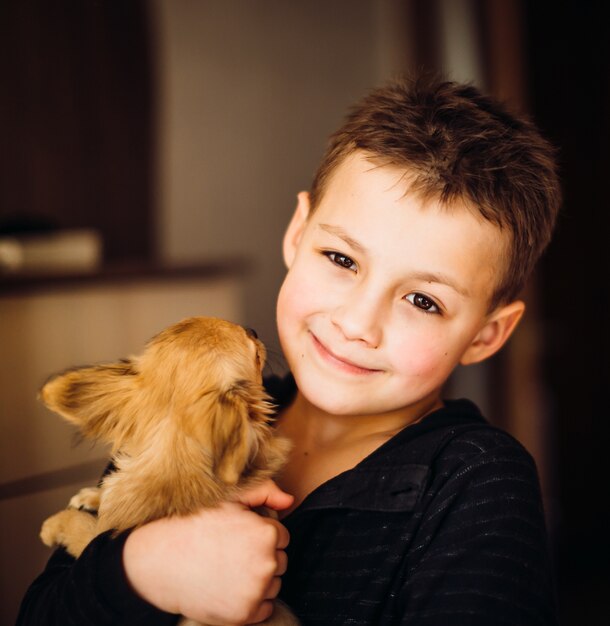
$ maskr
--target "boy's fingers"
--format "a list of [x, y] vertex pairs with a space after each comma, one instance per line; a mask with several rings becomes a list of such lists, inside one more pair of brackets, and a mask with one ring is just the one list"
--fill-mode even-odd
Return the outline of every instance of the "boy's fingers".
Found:
[[276, 548], [280, 550], [283, 550], [289, 545], [290, 537], [288, 530], [279, 522], [271, 518], [266, 518], [267, 523], [274, 524], [277, 533]]
[[249, 624], [257, 624], [267, 619], [271, 616], [273, 612], [274, 604], [272, 600], [265, 600], [258, 608], [256, 612], [251, 616], [251, 621], [249, 621]]
[[281, 577], [274, 577], [268, 587], [267, 592], [265, 595], [265, 600], [274, 600], [278, 595], [281, 588]]
[[278, 550], [276, 553], [277, 567], [276, 565], [275, 576], [282, 576], [287, 571], [287, 567], [288, 559], [286, 553], [282, 550]]
[[239, 502], [250, 508], [254, 508], [264, 506], [276, 510], [283, 510], [291, 506], [294, 500], [293, 496], [284, 492], [271, 480], [267, 480], [259, 485], [240, 493], [237, 500]]

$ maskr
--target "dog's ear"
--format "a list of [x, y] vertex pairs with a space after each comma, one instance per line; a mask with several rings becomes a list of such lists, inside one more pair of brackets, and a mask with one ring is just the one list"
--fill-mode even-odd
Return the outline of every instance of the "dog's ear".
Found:
[[228, 390], [220, 395], [217, 410], [217, 414], [212, 425], [212, 434], [214, 441], [214, 448], [217, 453], [215, 472], [224, 483], [230, 485], [236, 485], [244, 473], [252, 452], [251, 446], [255, 444], [254, 438], [250, 434], [250, 385], [245, 381], [239, 381]]
[[134, 381], [136, 374], [131, 361], [126, 360], [115, 364], [86, 367], [67, 371], [52, 378], [44, 385], [40, 392], [40, 398], [47, 407], [78, 427], [84, 436], [109, 442], [118, 445], [128, 433], [129, 425], [133, 421], [130, 417], [129, 403], [134, 391]]
[[226, 485], [234, 486], [247, 474], [250, 461], [255, 457], [259, 446], [259, 431], [267, 426], [272, 408], [260, 385], [245, 380], [239, 381], [223, 392], [205, 394], [204, 403], [198, 403], [199, 407], [192, 407], [190, 423], [191, 432], [196, 433], [199, 438], [206, 437], [209, 441], [214, 474]]

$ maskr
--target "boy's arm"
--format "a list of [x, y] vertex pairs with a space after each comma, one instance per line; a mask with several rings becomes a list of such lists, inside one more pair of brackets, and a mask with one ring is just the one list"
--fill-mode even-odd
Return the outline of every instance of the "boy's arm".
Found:
[[32, 583], [22, 602], [16, 626], [81, 626], [86, 623], [95, 626], [108, 626], [119, 623], [128, 618], [133, 624], [144, 623], [154, 626], [163, 626], [176, 623], [176, 616], [162, 612], [138, 597], [131, 589], [125, 576], [122, 561], [123, 548], [128, 532], [112, 540], [109, 533], [104, 533], [93, 540], [77, 560], [72, 557], [63, 549], [56, 550], [49, 560], [42, 574]]
[[242, 495], [241, 503], [230, 503], [183, 518], [159, 520], [113, 539], [108, 532], [96, 537], [76, 561], [61, 550], [55, 551], [42, 575], [32, 584], [22, 603], [17, 626], [83, 625], [102, 626], [126, 622], [160, 626], [175, 623], [177, 612], [204, 621], [212, 617], [224, 622], [255, 621], [268, 617], [272, 609], [272, 602], [279, 590], [279, 576], [284, 573], [286, 565], [284, 549], [288, 541], [287, 531], [277, 521], [254, 514], [246, 507], [265, 505], [278, 510], [290, 505], [293, 499], [269, 481]]
[[405, 605], [403, 623], [412, 626], [443, 626], [458, 620], [460, 624], [487, 626], [493, 623], [519, 626], [536, 625], [544, 626], [557, 624], [555, 600], [544, 517], [535, 465], [530, 456], [507, 435], [504, 444], [468, 456], [476, 444], [472, 441], [458, 442], [438, 469], [436, 480], [440, 485], [428, 507], [415, 539], [404, 594]]

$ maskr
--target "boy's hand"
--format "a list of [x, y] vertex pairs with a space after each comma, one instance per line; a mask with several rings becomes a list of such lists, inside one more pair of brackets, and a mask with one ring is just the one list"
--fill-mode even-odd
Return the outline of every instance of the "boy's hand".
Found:
[[281, 586], [280, 576], [286, 571], [287, 561], [285, 550], [289, 540], [288, 531], [276, 520], [253, 513], [249, 507], [264, 506], [279, 510], [289, 507], [293, 497], [283, 492], [271, 480], [241, 495], [239, 502], [224, 503], [214, 509], [206, 509], [190, 516], [161, 519], [145, 525], [133, 531], [126, 541], [123, 557], [127, 577], [135, 592], [155, 606], [170, 613], [177, 613], [207, 624], [241, 624], [259, 622], [270, 616], [273, 610], [273, 602]]

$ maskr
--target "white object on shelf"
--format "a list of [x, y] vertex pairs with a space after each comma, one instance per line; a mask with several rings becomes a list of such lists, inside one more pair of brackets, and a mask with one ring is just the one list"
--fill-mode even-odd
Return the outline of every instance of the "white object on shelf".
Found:
[[43, 235], [9, 236], [0, 237], [0, 270], [11, 271], [87, 270], [98, 268], [102, 259], [102, 243], [100, 235], [94, 230], [87, 229], [55, 231]]

